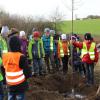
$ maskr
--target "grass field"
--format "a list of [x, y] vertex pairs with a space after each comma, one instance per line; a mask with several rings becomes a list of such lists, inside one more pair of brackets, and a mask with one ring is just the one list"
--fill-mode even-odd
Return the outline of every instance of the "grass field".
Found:
[[[87, 20], [74, 20], [74, 25], [73, 23], [74, 27], [74, 32], [79, 34], [83, 34], [87, 32], [90, 32], [94, 35], [100, 35], [100, 19], [89, 19]], [[61, 28], [64, 33], [67, 33], [71, 32], [72, 28], [71, 30], [71, 21], [64, 21], [63, 23], [62, 21]]]

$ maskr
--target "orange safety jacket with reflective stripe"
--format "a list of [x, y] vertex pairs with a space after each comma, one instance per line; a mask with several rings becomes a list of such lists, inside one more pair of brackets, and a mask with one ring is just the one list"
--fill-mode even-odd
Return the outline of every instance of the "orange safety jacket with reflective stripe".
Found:
[[6, 76], [6, 80], [8, 85], [17, 85], [25, 81], [25, 75], [23, 73], [23, 68], [22, 70], [19, 66], [19, 63], [20, 57], [22, 54], [18, 52], [10, 52], [3, 54], [3, 63], [5, 70]]
[[[63, 55], [62, 58], [64, 55], [68, 55], [69, 53], [68, 49], [69, 51], [68, 47], [68, 42], [67, 41], [60, 41], [59, 43], [58, 41], [58, 49], [57, 47], [58, 52], [58, 56], [60, 59], [61, 56], [61, 52], [60, 51], [62, 48], [63, 52], [62, 51]], [[60, 47], [60, 42], [61, 42], [61, 46]]]

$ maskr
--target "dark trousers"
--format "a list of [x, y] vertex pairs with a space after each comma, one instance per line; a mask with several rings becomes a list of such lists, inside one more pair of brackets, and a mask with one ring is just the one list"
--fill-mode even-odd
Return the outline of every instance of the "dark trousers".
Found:
[[59, 69], [61, 66], [60, 67], [60, 62], [57, 54], [55, 54], [54, 57], [55, 69], [55, 71], [59, 71]]
[[63, 55], [65, 56], [60, 59], [62, 59], [63, 69], [63, 73], [65, 73], [65, 75], [68, 71], [68, 55]]
[[94, 84], [94, 63], [90, 64], [86, 63], [84, 63], [84, 65], [86, 69], [86, 73], [87, 83], [90, 84]]
[[80, 61], [75, 61], [73, 65], [74, 70], [73, 68], [73, 70], [76, 72], [80, 72], [78, 73], [82, 76], [86, 76], [86, 71], [84, 66], [82, 62]]
[[45, 62], [47, 69], [48, 72], [50, 72], [50, 68], [51, 70], [50, 65], [49, 59], [51, 57], [49, 55], [45, 55]]
[[84, 65], [84, 64], [83, 62], [81, 66], [82, 66], [83, 75], [86, 76], [86, 69]]
[[3, 100], [4, 96], [3, 89], [3, 83], [4, 82], [0, 81], [0, 100]]
[[82, 74], [82, 68], [81, 64], [76, 64], [78, 65], [73, 65], [74, 67], [75, 72], [80, 72], [78, 73]]
[[[53, 54], [46, 54], [45, 57], [45, 63], [47, 67], [48, 72], [51, 72], [51, 68], [53, 71], [55, 67], [54, 57]], [[51, 63], [51, 67], [50, 65]]]

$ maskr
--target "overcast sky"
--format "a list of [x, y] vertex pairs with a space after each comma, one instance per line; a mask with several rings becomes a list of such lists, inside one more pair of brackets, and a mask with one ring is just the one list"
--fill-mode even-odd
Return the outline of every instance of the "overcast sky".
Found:
[[[0, 5], [2, 9], [3, 7], [3, 9], [11, 14], [16, 14], [28, 16], [30, 15], [35, 16], [48, 16], [52, 14], [55, 10], [57, 8], [59, 8], [59, 10], [62, 14], [66, 16], [66, 19], [71, 19], [71, 0], [0, 0]], [[73, 1], [78, 2], [74, 4], [76, 10], [74, 12], [74, 16], [81, 17], [85, 17], [92, 14], [93, 15], [100, 15], [100, 0], [75, 0]]]

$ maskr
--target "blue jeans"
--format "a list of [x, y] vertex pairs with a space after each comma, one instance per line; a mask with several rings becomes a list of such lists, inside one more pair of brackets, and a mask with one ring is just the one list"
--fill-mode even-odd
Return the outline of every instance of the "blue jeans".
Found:
[[25, 100], [25, 93], [15, 93], [9, 92], [8, 95], [8, 100]]
[[0, 100], [3, 100], [4, 96], [3, 94], [0, 94]]
[[41, 74], [42, 74], [42, 69], [43, 65], [42, 58], [35, 58], [37, 59], [33, 59], [33, 68], [34, 74], [38, 75]]
[[0, 100], [3, 100], [4, 96], [3, 89], [3, 83], [4, 82], [0, 81]]
[[94, 84], [94, 63], [90, 64], [86, 63], [84, 63], [84, 65], [86, 69], [86, 73], [87, 83], [90, 84]]

